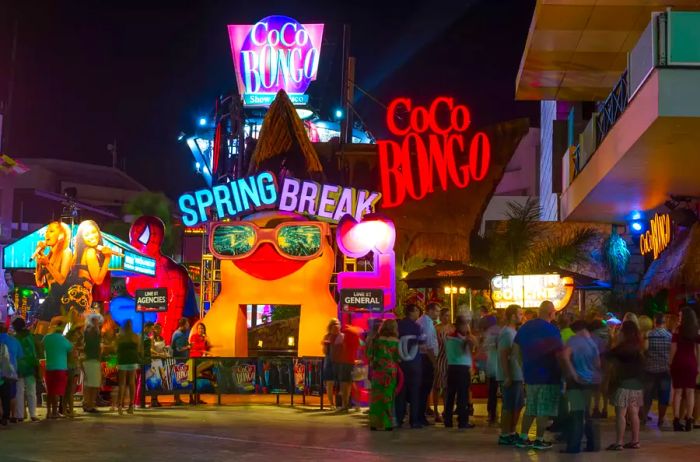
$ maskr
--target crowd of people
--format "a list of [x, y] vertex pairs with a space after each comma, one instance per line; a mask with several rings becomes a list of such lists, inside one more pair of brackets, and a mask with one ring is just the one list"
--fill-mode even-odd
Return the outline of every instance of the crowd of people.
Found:
[[[608, 403], [615, 408], [616, 437], [605, 449], [612, 451], [641, 448], [640, 428], [645, 425], [665, 426], [668, 406], [673, 404], [673, 431], [690, 431], [698, 427], [695, 422], [700, 413], [698, 374], [700, 346], [697, 306], [684, 306], [678, 315], [658, 314], [653, 318], [628, 313], [620, 320], [610, 313], [592, 312], [579, 320], [566, 311], [558, 314], [551, 302], [545, 300], [536, 312], [513, 305], [494, 314], [484, 308], [479, 319], [471, 319], [467, 313], [460, 313], [452, 324], [448, 311], [433, 302], [427, 305], [423, 314], [417, 305], [404, 305], [404, 319], [384, 320], [375, 334], [368, 335], [366, 348], [371, 386], [369, 418], [371, 430], [393, 430], [407, 423], [413, 430], [440, 423], [450, 429], [456, 413], [458, 428], [469, 429], [475, 425], [469, 420], [473, 412], [470, 396], [473, 372], [481, 370], [487, 397], [487, 423], [495, 426], [499, 391], [501, 400], [499, 445], [546, 450], [554, 445], [544, 437], [547, 430], [565, 446], [562, 452], [596, 451], [601, 449], [600, 433], [596, 419], [607, 418]], [[340, 325], [334, 320], [329, 327], [328, 364], [333, 365], [334, 349], [343, 345], [330, 340], [340, 335]], [[652, 405], [657, 401], [657, 418], [652, 422]], [[444, 412], [437, 413], [440, 397]], [[535, 439], [528, 436], [534, 423]], [[327, 383], [330, 396], [333, 382]]]
[[[46, 334], [42, 335], [31, 332], [23, 319], [18, 317], [11, 322], [11, 333], [5, 323], [0, 323], [0, 399], [1, 405], [0, 426], [7, 427], [9, 423], [17, 423], [27, 420], [38, 421], [37, 407], [45, 400], [46, 413], [45, 418], [50, 420], [75, 416], [74, 407], [76, 387], [82, 382], [82, 409], [85, 414], [96, 414], [99, 406], [109, 406], [120, 414], [133, 414], [137, 395], [137, 379], [144, 366], [151, 367], [153, 361], [161, 361], [172, 357], [183, 360], [207, 355], [210, 348], [204, 324], [197, 325], [197, 332], [190, 336], [188, 319], [181, 319], [168, 347], [161, 334], [161, 324], [145, 323], [142, 335], [135, 334], [131, 320], [126, 320], [121, 327], [109, 316], [92, 313], [85, 316], [71, 310], [66, 317], [57, 317], [53, 319]], [[151, 407], [160, 407], [157, 395], [151, 395]], [[184, 404], [180, 396], [175, 394], [175, 406]], [[116, 374], [105, 374], [105, 369], [116, 369]], [[190, 403], [200, 400], [198, 396], [190, 396]], [[145, 393], [141, 385], [139, 392]]]

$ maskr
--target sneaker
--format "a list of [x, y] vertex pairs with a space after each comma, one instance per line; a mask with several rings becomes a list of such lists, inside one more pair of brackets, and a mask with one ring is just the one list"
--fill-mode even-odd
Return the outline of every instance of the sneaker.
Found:
[[534, 443], [530, 440], [526, 438], [517, 437], [517, 440], [515, 440], [515, 446], [522, 449], [528, 449], [532, 448], [533, 444]]
[[520, 438], [516, 436], [518, 435], [509, 434], [507, 435], [499, 435], [498, 440], [498, 445], [508, 446], [512, 446], [516, 444], [519, 439]]
[[544, 440], [535, 440], [532, 447], [537, 450], [546, 450], [551, 449], [553, 445], [549, 442], [545, 442]]

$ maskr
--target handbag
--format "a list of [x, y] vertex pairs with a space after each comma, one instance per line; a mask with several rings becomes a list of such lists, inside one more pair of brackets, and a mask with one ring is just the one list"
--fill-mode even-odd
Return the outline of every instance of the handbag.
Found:
[[17, 372], [14, 366], [11, 362], [8, 350], [6, 345], [0, 343], [0, 376], [4, 380], [12, 382], [17, 381], [18, 377]]

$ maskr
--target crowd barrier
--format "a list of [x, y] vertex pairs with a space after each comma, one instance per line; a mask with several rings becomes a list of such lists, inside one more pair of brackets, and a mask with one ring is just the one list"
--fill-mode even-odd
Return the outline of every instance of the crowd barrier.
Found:
[[190, 394], [213, 394], [217, 396], [217, 404], [221, 404], [223, 395], [276, 395], [276, 404], [280, 404], [280, 395], [289, 395], [289, 405], [295, 406], [295, 397], [299, 396], [305, 405], [307, 396], [319, 396], [320, 406], [323, 410], [322, 357], [265, 356], [240, 358], [226, 357], [208, 357], [194, 358], [185, 361], [171, 358], [153, 360], [150, 367], [145, 367], [145, 395]]

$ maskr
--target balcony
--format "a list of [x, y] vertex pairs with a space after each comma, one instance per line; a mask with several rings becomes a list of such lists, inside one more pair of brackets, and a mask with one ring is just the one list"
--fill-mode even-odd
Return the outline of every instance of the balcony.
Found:
[[565, 189], [561, 197], [561, 219], [575, 221], [623, 222], [632, 210], [652, 210], [662, 204], [670, 194], [700, 195], [700, 182], [697, 174], [700, 170], [700, 155], [696, 154], [700, 141], [700, 12], [667, 11], [654, 16], [628, 55], [628, 65], [606, 99], [600, 103], [585, 129], [577, 138], [577, 144], [567, 150], [563, 164], [563, 184]]

